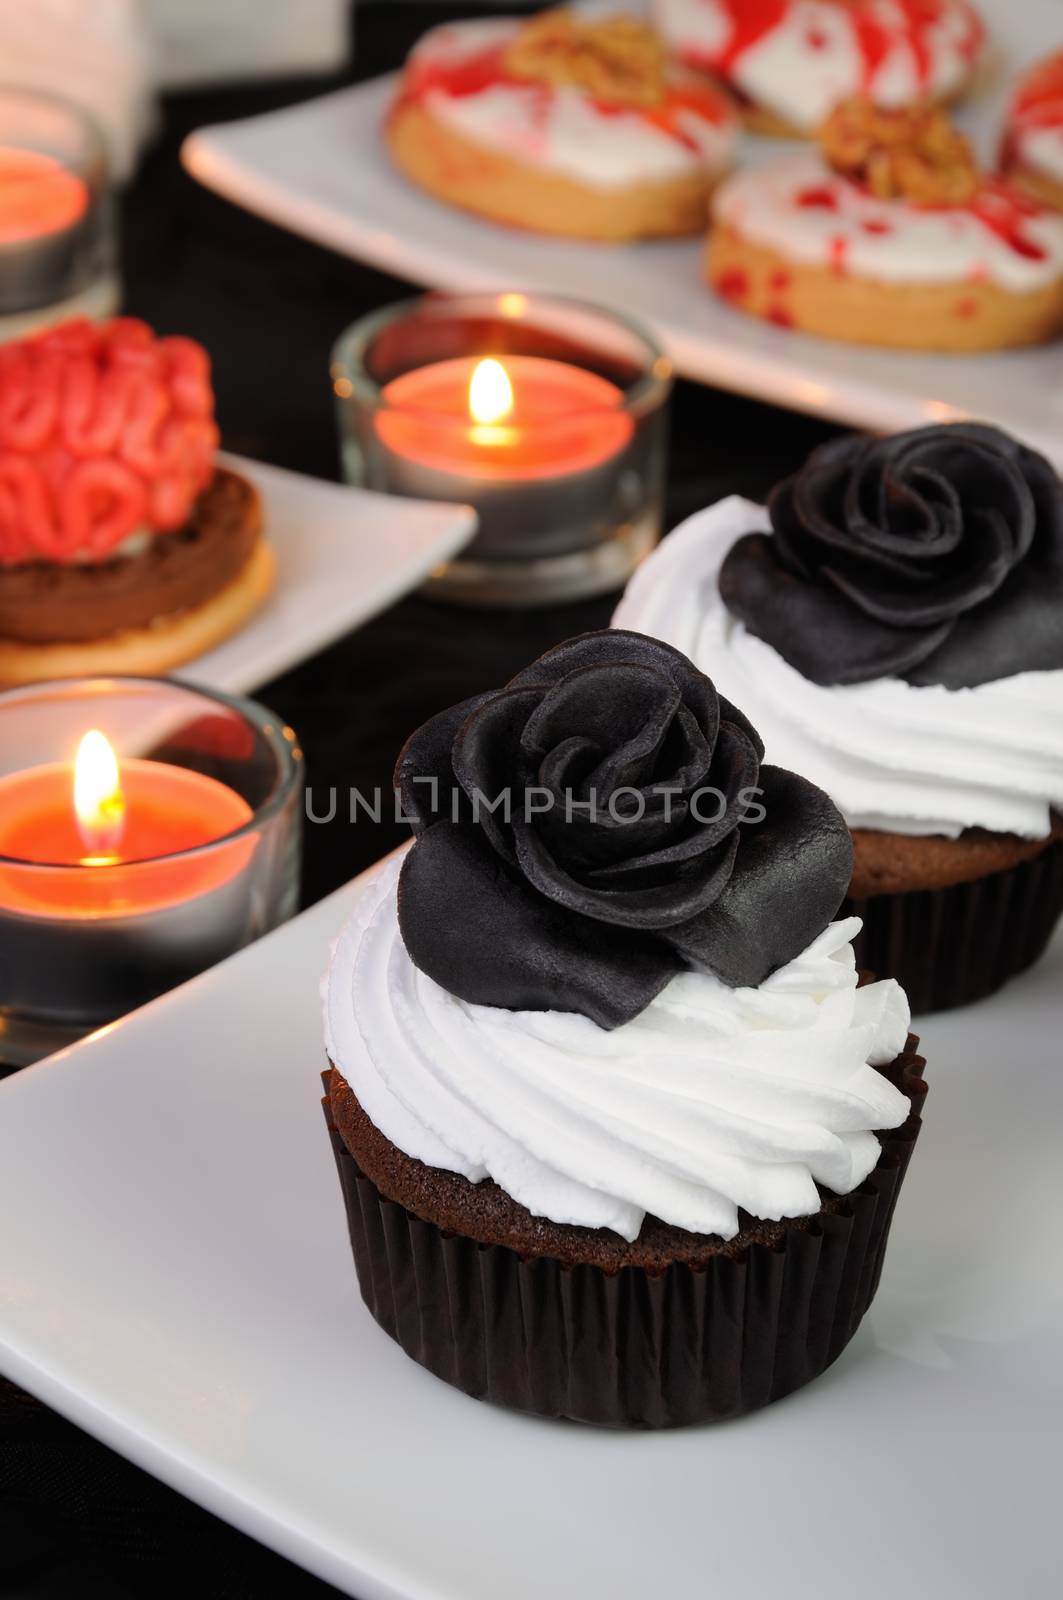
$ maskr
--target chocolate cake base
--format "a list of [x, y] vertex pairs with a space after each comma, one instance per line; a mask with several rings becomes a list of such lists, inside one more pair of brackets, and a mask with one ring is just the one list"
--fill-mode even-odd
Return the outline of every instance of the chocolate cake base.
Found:
[[[883, 885], [903, 883], [906, 864], [910, 875], [907, 882], [921, 885], [884, 892], [866, 892], [875, 879], [861, 863], [861, 834], [855, 834], [857, 870], [843, 914], [861, 916], [864, 925], [854, 944], [858, 966], [894, 976], [906, 991], [914, 1016], [942, 1011], [988, 997], [1042, 956], [1063, 910], [1063, 839], [1059, 822], [1049, 840], [1032, 842], [988, 834], [956, 841], [908, 839], [894, 834], [880, 837], [896, 842], [892, 857], [879, 856], [884, 869], [876, 880]], [[954, 867], [962, 858], [967, 868], [982, 864], [982, 874], [956, 880]], [[993, 871], [988, 863], [1006, 858], [1011, 864]]]
[[877, 1289], [894, 1207], [918, 1132], [925, 1086], [914, 1037], [903, 1055], [882, 1071], [911, 1099], [911, 1114], [902, 1128], [879, 1136], [883, 1154], [871, 1175], [851, 1196], [825, 1195], [816, 1215], [774, 1224], [753, 1221], [732, 1241], [694, 1235], [649, 1217], [632, 1245], [607, 1231], [575, 1228], [535, 1218], [490, 1182], [476, 1184], [408, 1158], [374, 1128], [339, 1071], [326, 1072], [324, 1108], [338, 1170], [362, 1298], [378, 1323], [416, 1362], [468, 1394], [539, 1415], [626, 1428], [668, 1427], [733, 1417], [786, 1395], [824, 1372], [851, 1340]]

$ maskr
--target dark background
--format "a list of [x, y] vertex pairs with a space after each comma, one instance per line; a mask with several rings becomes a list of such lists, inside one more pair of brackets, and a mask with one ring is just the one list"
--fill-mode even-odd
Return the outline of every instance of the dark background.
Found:
[[[178, 166], [183, 135], [202, 124], [253, 115], [393, 68], [424, 29], [450, 16], [538, 9], [532, 5], [422, 3], [418, 0], [360, 0], [354, 68], [327, 79], [180, 94], [164, 101], [162, 128], [124, 199], [125, 309], [165, 333], [182, 332], [203, 341], [213, 356], [218, 415], [227, 449], [319, 477], [339, 477], [328, 359], [333, 340], [349, 321], [409, 293], [409, 285], [297, 239], [228, 205], [192, 182]], [[176, 1596], [193, 1600], [310, 1600], [335, 1593], [141, 1473], [0, 1378], [0, 1595], [6, 1600], [122, 1600]], [[306, 752], [310, 785], [385, 789], [406, 733], [439, 709], [505, 680], [546, 648], [569, 635], [608, 623], [617, 596], [546, 610], [504, 612], [457, 609], [414, 596], [260, 691], [257, 696], [297, 729]], [[835, 428], [707, 388], [678, 383], [673, 404], [667, 527], [727, 493], [759, 498]], [[307, 827], [303, 899], [311, 904], [398, 843], [402, 830], [388, 823], [349, 826], [339, 812], [336, 824]]]

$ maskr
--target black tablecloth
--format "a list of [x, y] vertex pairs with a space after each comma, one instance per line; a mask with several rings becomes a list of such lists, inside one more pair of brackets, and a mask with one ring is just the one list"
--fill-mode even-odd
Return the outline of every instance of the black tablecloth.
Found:
[[[410, 292], [408, 285], [305, 243], [237, 210], [196, 186], [179, 168], [177, 153], [185, 132], [204, 123], [254, 114], [395, 66], [420, 30], [445, 15], [475, 13], [476, 5], [365, 0], [359, 10], [355, 71], [336, 79], [174, 96], [164, 105], [164, 126], [124, 204], [125, 307], [165, 332], [183, 332], [202, 340], [213, 354], [218, 408], [226, 448], [317, 476], [339, 476], [327, 363], [333, 338], [353, 318]], [[0, 1379], [0, 1595], [13, 1597], [194, 1597], [198, 1600], [325, 1596], [334, 1592], [190, 1504]], [[461, 610], [415, 596], [261, 690], [258, 696], [299, 730], [313, 786], [385, 787], [406, 732], [440, 708], [502, 681], [564, 636], [607, 623], [616, 597], [528, 612]], [[673, 408], [667, 526], [728, 492], [758, 498], [832, 430], [828, 425], [715, 391], [680, 383]], [[311, 904], [398, 843], [400, 829], [364, 820], [353, 827], [340, 816], [334, 824], [307, 827], [303, 900]]]

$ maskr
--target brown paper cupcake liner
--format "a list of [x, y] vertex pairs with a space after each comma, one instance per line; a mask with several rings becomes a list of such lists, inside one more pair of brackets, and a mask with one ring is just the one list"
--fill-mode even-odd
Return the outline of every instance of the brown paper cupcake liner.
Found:
[[858, 966], [895, 977], [906, 991], [914, 1016], [945, 1010], [987, 997], [1037, 961], [1046, 948], [1063, 908], [1063, 840], [1059, 840], [1035, 857], [1004, 871], [942, 889], [878, 895], [846, 902], [845, 913], [863, 918], [863, 929], [854, 943]]
[[351, 1241], [363, 1300], [378, 1323], [417, 1363], [472, 1396], [543, 1416], [620, 1427], [665, 1427], [728, 1418], [760, 1407], [803, 1386], [824, 1371], [849, 1344], [877, 1290], [893, 1211], [920, 1125], [923, 1063], [911, 1038], [906, 1053], [884, 1071], [912, 1100], [912, 1113], [903, 1128], [880, 1136], [882, 1155], [871, 1176], [849, 1197], [826, 1196], [818, 1215], [782, 1225], [775, 1243], [752, 1242], [742, 1253], [714, 1255], [703, 1270], [675, 1262], [659, 1275], [631, 1266], [610, 1274], [597, 1265], [565, 1266], [548, 1256], [525, 1260], [512, 1250], [445, 1232], [382, 1195], [349, 1153], [324, 1104], [346, 1207]]

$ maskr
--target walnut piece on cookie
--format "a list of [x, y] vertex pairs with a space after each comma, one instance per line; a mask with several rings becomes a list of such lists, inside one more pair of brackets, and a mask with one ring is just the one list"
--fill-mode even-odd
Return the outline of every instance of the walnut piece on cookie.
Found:
[[831, 169], [881, 200], [901, 199], [928, 206], [969, 205], [983, 183], [971, 146], [942, 109], [928, 105], [893, 109], [879, 108], [867, 97], [858, 97], [839, 105], [819, 128], [817, 137]]
[[667, 86], [667, 55], [662, 41], [653, 29], [636, 17], [620, 14], [597, 20], [585, 20], [565, 9], [554, 9], [534, 17], [516, 36], [505, 53], [505, 68], [515, 76], [558, 86], [570, 85], [581, 88], [603, 103], [633, 106], [655, 106], [663, 100]]

